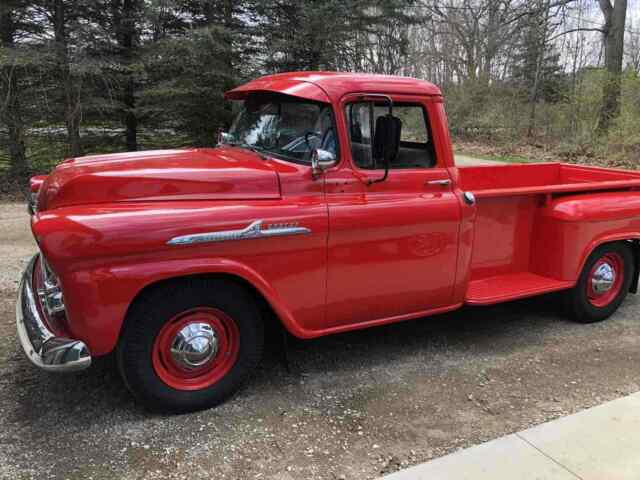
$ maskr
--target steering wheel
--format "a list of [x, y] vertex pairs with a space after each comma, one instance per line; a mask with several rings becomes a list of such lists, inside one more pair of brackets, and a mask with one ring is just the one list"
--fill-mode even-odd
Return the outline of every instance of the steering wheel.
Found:
[[309, 152], [311, 152], [313, 149], [310, 144], [309, 140], [309, 136], [321, 137], [321, 134], [318, 132], [312, 131], [308, 130], [310, 131], [305, 132], [304, 137], [305, 142]]

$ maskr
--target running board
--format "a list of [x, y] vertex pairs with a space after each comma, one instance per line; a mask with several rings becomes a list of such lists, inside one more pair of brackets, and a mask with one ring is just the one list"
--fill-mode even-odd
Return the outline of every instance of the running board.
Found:
[[472, 305], [489, 305], [561, 290], [573, 287], [574, 282], [559, 280], [534, 274], [529, 272], [517, 272], [474, 280], [469, 283], [465, 303]]

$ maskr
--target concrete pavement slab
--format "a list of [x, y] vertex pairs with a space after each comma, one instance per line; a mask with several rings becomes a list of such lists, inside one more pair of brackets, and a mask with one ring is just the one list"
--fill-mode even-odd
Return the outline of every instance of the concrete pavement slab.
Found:
[[472, 480], [531, 480], [535, 479], [546, 480], [640, 480], [640, 392], [578, 413], [439, 458], [418, 466], [387, 476], [384, 480]]
[[516, 435], [509, 435], [504, 437], [433, 460], [433, 461], [386, 476], [383, 480], [563, 480], [577, 480], [577, 477], [530, 445]]
[[640, 480], [640, 392], [632, 395], [550, 422], [519, 433], [519, 436], [576, 474], [583, 480]]

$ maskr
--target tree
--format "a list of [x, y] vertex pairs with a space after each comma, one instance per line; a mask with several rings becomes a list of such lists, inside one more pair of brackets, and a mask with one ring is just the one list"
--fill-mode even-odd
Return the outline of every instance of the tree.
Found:
[[625, 50], [625, 54], [627, 58], [627, 68], [628, 68], [640, 75], [640, 32], [631, 29], [628, 33], [628, 44]]
[[521, 26], [521, 19], [526, 16], [522, 13], [527, 11], [523, 5], [511, 0], [497, 2], [493, 0], [466, 0], [462, 2], [448, 1], [434, 1], [427, 9], [438, 22], [439, 34], [453, 37], [452, 50], [448, 52], [449, 60], [453, 63], [457, 77], [464, 81], [478, 82], [489, 84], [498, 65], [496, 61], [502, 52], [509, 47], [508, 39], [517, 38], [517, 33]]
[[221, 39], [224, 35], [223, 29], [215, 26], [193, 30], [181, 38], [174, 38], [155, 44], [144, 60], [148, 77], [148, 85], [141, 97], [140, 105], [150, 126], [169, 128], [186, 137], [186, 142], [195, 146], [207, 146], [215, 143], [216, 133], [219, 128], [230, 125], [230, 112], [222, 96], [223, 92], [234, 82], [234, 71], [228, 71], [226, 44]]
[[25, 113], [22, 100], [25, 86], [23, 77], [25, 73], [17, 50], [16, 41], [19, 35], [26, 27], [23, 21], [27, 8], [24, 2], [14, 0], [0, 3], [0, 120], [7, 127], [8, 146], [11, 174], [20, 175], [29, 172], [31, 168], [26, 155], [25, 138], [26, 134]]
[[80, 133], [81, 111], [81, 79], [73, 72], [69, 52], [70, 33], [71, 25], [79, 13], [77, 2], [66, 2], [62, 0], [45, 0], [45, 7], [53, 27], [54, 37], [55, 74], [60, 85], [60, 90], [63, 94], [64, 116], [67, 131], [70, 154], [75, 157], [81, 155], [82, 149]]
[[515, 61], [513, 76], [527, 93], [529, 108], [529, 115], [527, 131], [528, 139], [534, 136], [536, 124], [536, 108], [539, 100], [557, 101], [559, 97], [561, 68], [559, 64], [560, 55], [556, 52], [549, 40], [557, 24], [552, 21], [556, 13], [552, 12], [550, 0], [537, 0], [534, 4], [537, 8], [532, 11], [523, 27], [521, 39], [518, 43], [518, 52], [514, 55]]
[[366, 52], [363, 64], [363, 70], [375, 72], [375, 73], [397, 75], [407, 66], [407, 60], [409, 53], [409, 32], [411, 27], [422, 22], [424, 17], [416, 11], [411, 9], [405, 14], [406, 7], [414, 7], [413, 2], [392, 2], [383, 2], [366, 10], [364, 18], [360, 18], [364, 33], [361, 49]]
[[627, 5], [627, 0], [614, 0], [613, 4], [608, 0], [599, 0], [600, 8], [604, 16], [603, 39], [605, 50], [605, 65], [607, 76], [603, 89], [603, 97], [598, 126], [598, 130], [602, 133], [607, 133], [612, 120], [620, 113], [619, 100], [621, 92], [621, 77], [624, 54], [624, 39]]
[[392, 73], [399, 71], [408, 52], [407, 27], [418, 22], [418, 16], [406, 12], [412, 12], [418, 2], [414, 0], [380, 0], [366, 2], [362, 0], [329, 0], [322, 2], [311, 0], [266, 0], [256, 3], [259, 27], [258, 32], [263, 40], [263, 51], [266, 56], [264, 66], [266, 71], [275, 72], [303, 70], [360, 70]]
[[138, 123], [136, 112], [136, 78], [134, 65], [136, 60], [139, 43], [139, 33], [138, 29], [139, 23], [140, 6], [138, 0], [112, 0], [112, 12], [114, 23], [114, 31], [123, 67], [123, 76], [121, 97], [124, 108], [122, 112], [125, 128], [126, 144], [127, 150], [134, 151], [138, 149], [137, 135]]
[[127, 151], [134, 151], [138, 149], [138, 122], [137, 100], [141, 70], [141, 37], [145, 0], [87, 0], [80, 18], [88, 25], [81, 41], [86, 51], [86, 56], [93, 64], [96, 76], [90, 100], [97, 112], [103, 121], [120, 123], [124, 129], [124, 145]]

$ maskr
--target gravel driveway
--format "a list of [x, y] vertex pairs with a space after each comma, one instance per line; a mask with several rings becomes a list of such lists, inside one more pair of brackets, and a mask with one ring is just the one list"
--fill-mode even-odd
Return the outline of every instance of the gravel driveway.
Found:
[[296, 341], [291, 346], [291, 372], [285, 368], [274, 346], [269, 350], [263, 365], [245, 390], [217, 409], [181, 416], [159, 416], [146, 413], [134, 403], [108, 362], [103, 362], [82, 373], [58, 376], [41, 372], [30, 365], [17, 345], [14, 323], [14, 298], [20, 271], [35, 248], [28, 229], [28, 217], [23, 205], [0, 204], [0, 325], [5, 333], [0, 339], [0, 478], [114, 479], [190, 478], [195, 479], [367, 479], [640, 390], [640, 298], [631, 295], [613, 318], [601, 324], [583, 325], [567, 322], [558, 313], [554, 296], [487, 308], [465, 309], [451, 314], [306, 342]]

